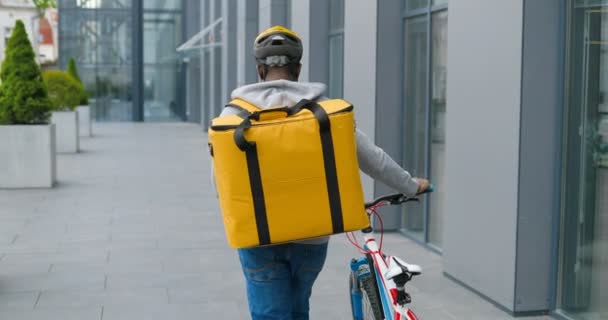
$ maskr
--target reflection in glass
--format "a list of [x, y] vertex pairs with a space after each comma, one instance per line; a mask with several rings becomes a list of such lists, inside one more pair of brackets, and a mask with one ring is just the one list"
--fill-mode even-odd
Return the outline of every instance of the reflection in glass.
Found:
[[419, 9], [423, 9], [427, 7], [429, 3], [429, 1], [427, 0], [404, 0], [405, 2], [405, 4], [406, 10], [410, 11]]
[[588, 0], [571, 1], [570, 21], [569, 96], [567, 112], [568, 129], [565, 145], [566, 150], [565, 205], [563, 209], [561, 241], [560, 297], [559, 301], [560, 309], [576, 319], [608, 319], [608, 231], [608, 169], [606, 158], [608, 148], [608, 5], [604, 2]]
[[113, 8], [126, 9], [132, 7], [132, 0], [85, 0], [67, 1], [63, 0], [63, 8], [87, 8], [91, 9], [104, 8]]
[[[133, 57], [132, 55], [133, 29], [131, 9], [131, 1], [125, 0], [72, 1], [68, 0], [60, 0], [61, 18], [59, 22], [59, 31], [61, 40], [60, 53], [60, 65], [66, 65], [68, 58], [73, 57], [79, 66], [80, 76], [91, 96], [90, 103], [93, 108], [93, 117], [98, 121], [133, 121], [132, 82]], [[120, 8], [125, 10], [99, 10], [99, 8]]]
[[431, 130], [431, 172], [430, 179], [435, 185], [437, 190], [429, 200], [429, 223], [428, 238], [430, 243], [440, 248], [442, 247], [442, 241], [443, 219], [445, 209], [443, 205], [444, 201], [444, 181], [446, 130], [446, 101], [447, 79], [447, 27], [448, 11], [441, 11], [432, 15], [432, 75], [431, 116], [432, 123]]
[[[416, 18], [405, 20], [405, 71], [405, 86], [404, 90], [406, 107], [405, 114], [405, 146], [404, 165], [412, 175], [422, 177], [426, 176], [426, 165], [427, 161], [426, 152], [426, 115], [428, 50], [427, 49], [427, 27], [428, 19], [426, 15]], [[424, 224], [423, 207], [420, 203], [404, 206], [403, 227], [407, 232], [424, 241]]]
[[180, 80], [180, 61], [175, 50], [181, 43], [181, 15], [173, 13], [144, 13], [144, 35], [143, 39], [144, 51], [144, 121], [163, 121], [182, 120], [185, 113], [184, 106], [178, 93], [180, 88], [178, 81]]
[[343, 73], [344, 75], [343, 64], [344, 40], [342, 34], [330, 37], [329, 50], [330, 59], [329, 80], [329, 98], [343, 98]]
[[144, 0], [143, 3], [144, 9], [158, 9], [171, 10], [180, 9], [181, 7], [182, 0]]
[[435, 6], [442, 5], [446, 5], [448, 4], [448, 0], [432, 0], [432, 5]]

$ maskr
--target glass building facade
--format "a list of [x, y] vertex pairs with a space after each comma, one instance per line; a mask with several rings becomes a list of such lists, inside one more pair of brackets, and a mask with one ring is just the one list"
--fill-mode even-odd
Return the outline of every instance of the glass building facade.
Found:
[[96, 121], [179, 121], [186, 120], [185, 77], [185, 65], [183, 59], [175, 50], [184, 39], [185, 26], [183, 16], [183, 4], [188, 2], [180, 0], [59, 0], [59, 8], [61, 13], [59, 25], [60, 43], [60, 66], [64, 67], [71, 56], [75, 59], [82, 79], [91, 96], [91, 103]]
[[608, 319], [608, 232], [608, 2], [595, 0], [570, 0], [567, 5], [567, 88], [564, 143], [563, 202], [561, 227], [559, 293], [558, 304], [564, 313], [576, 319]]

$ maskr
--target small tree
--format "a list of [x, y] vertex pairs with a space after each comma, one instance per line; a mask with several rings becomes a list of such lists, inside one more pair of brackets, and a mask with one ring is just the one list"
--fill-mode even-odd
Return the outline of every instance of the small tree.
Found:
[[0, 124], [44, 124], [48, 122], [52, 105], [48, 97], [45, 85], [42, 79], [40, 69], [35, 60], [35, 55], [22, 21], [18, 20], [8, 42], [5, 52], [5, 58], [0, 71], [0, 77], [2, 81], [0, 85]]
[[78, 73], [77, 67], [75, 62], [73, 58], [70, 58], [67, 65], [67, 73], [75, 79], [81, 86], [83, 90], [81, 91], [79, 104], [82, 105], [87, 105], [89, 104], [88, 99], [88, 94], [84, 88], [84, 84], [82, 82]]
[[82, 86], [73, 77], [62, 71], [58, 70], [50, 70], [43, 73], [43, 78], [47, 88], [49, 97], [55, 111], [73, 111], [79, 104], [81, 96]]

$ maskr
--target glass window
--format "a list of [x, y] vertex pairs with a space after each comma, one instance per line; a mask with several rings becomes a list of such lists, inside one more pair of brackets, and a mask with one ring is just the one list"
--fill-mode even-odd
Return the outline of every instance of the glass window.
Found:
[[180, 9], [182, 0], [146, 0], [141, 2], [143, 2], [144, 9], [154, 9], [169, 10], [173, 10]]
[[[92, 98], [94, 117], [99, 121], [134, 121], [135, 111], [142, 106], [133, 104], [133, 92], [143, 91], [143, 102], [144, 120], [151, 121], [183, 120], [185, 113], [184, 91], [182, 61], [177, 57], [175, 49], [182, 41], [182, 27], [181, 0], [159, 0], [143, 1], [142, 26], [134, 26], [133, 0], [59, 0], [61, 15], [59, 30], [61, 42], [60, 51], [60, 64], [64, 67], [71, 56], [75, 59], [80, 69], [80, 75]], [[140, 70], [144, 73], [140, 83], [133, 83], [133, 73]], [[143, 57], [134, 56], [136, 47], [141, 39]], [[141, 27], [144, 33], [134, 34]], [[133, 61], [144, 61], [136, 66]]]
[[[133, 53], [132, 47], [133, 37], [132, 15], [131, 10], [97, 10], [96, 7], [115, 5], [128, 5], [130, 1], [99, 1], [85, 2], [75, 2], [82, 7], [61, 8], [61, 18], [59, 22], [59, 30], [61, 42], [59, 57], [62, 65], [66, 65], [67, 61], [70, 57], [74, 58], [79, 68], [80, 76], [91, 97], [90, 103], [93, 107], [93, 117], [98, 121], [133, 121], [132, 87]], [[75, 1], [60, 1], [60, 5], [72, 3]]]
[[432, 73], [431, 104], [431, 162], [430, 179], [436, 187], [438, 191], [429, 198], [429, 209], [428, 238], [430, 243], [438, 247], [442, 247], [442, 233], [444, 209], [443, 205], [444, 201], [444, 179], [446, 136], [446, 101], [447, 79], [447, 10], [432, 14], [432, 60], [431, 69]]
[[330, 37], [329, 50], [330, 63], [329, 78], [329, 98], [342, 98], [343, 94], [343, 76], [344, 72], [343, 63], [344, 42], [343, 35], [341, 34], [336, 36]]
[[[426, 154], [427, 118], [427, 70], [428, 62], [427, 37], [427, 29], [428, 19], [427, 14], [419, 17], [405, 20], [405, 37], [404, 41], [405, 47], [405, 59], [404, 63], [405, 73], [404, 81], [405, 103], [405, 154], [405, 166], [413, 176], [426, 177], [427, 158]], [[420, 240], [424, 242], [425, 221], [422, 202], [404, 206], [403, 227], [407, 232]]]
[[442, 5], [446, 5], [448, 4], [448, 0], [432, 0], [432, 5], [435, 6]]
[[182, 120], [185, 113], [179, 92], [180, 86], [180, 60], [176, 54], [175, 48], [181, 44], [181, 17], [178, 13], [144, 13], [144, 36], [143, 40], [144, 52], [144, 121], [157, 121]]
[[132, 5], [132, 0], [75, 0], [77, 1], [71, 0], [59, 0], [60, 7], [65, 8], [85, 8], [89, 9], [104, 8], [130, 8]]
[[344, 29], [344, 0], [329, 0], [330, 8], [330, 30], [334, 31], [338, 31]]
[[412, 11], [414, 10], [427, 8], [429, 3], [429, 0], [404, 0], [405, 4], [405, 7], [407, 11]]
[[562, 311], [577, 319], [606, 319], [608, 312], [608, 219], [608, 147], [608, 2], [594, 0], [570, 0], [569, 25], [569, 93], [566, 118], [568, 131], [564, 142], [566, 151], [565, 166], [564, 205], [562, 218], [559, 305]]

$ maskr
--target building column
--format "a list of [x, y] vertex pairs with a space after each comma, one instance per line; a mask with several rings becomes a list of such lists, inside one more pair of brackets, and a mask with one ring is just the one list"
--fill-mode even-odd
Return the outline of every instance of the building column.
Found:
[[252, 50], [253, 42], [258, 33], [258, 29], [259, 23], [258, 19], [259, 11], [259, 0], [239, 0], [237, 4], [237, 13], [238, 19], [237, 26], [238, 30], [237, 35], [237, 87], [247, 84], [257, 83], [257, 77], [256, 66]]
[[[356, 110], [357, 126], [374, 141], [375, 137], [376, 79], [377, 6], [378, 1], [358, 0], [347, 0], [345, 4], [345, 14], [344, 63], [344, 98], [354, 104]], [[373, 180], [364, 176], [363, 183], [366, 198], [373, 198]]]
[[231, 92], [236, 88], [237, 82], [237, 23], [238, 15], [234, 15], [237, 11], [237, 0], [221, 0], [222, 10], [222, 37], [221, 82], [222, 88], [218, 103], [223, 105], [229, 102]]
[[[208, 99], [206, 89], [207, 84], [208, 86], [208, 69], [207, 56], [206, 50], [200, 50], [200, 80], [200, 104], [201, 126], [204, 132], [208, 129], [209, 119], [208, 103]], [[209, 23], [209, 0], [201, 0], [200, 11], [200, 30], [203, 30]], [[200, 43], [205, 43], [202, 39]]]
[[[187, 110], [187, 121], [197, 123], [201, 121], [200, 104], [200, 92], [199, 88], [201, 80], [201, 72], [200, 70], [201, 56], [194, 56], [192, 57], [184, 58], [182, 59], [185, 65], [184, 72], [186, 90], [186, 95], [184, 102], [186, 103], [185, 110]], [[184, 9], [183, 13], [184, 19], [184, 39], [189, 39], [201, 30], [200, 26], [201, 22], [200, 20], [201, 2], [197, 1], [192, 1], [182, 0], [182, 5]]]
[[[375, 142], [398, 163], [403, 163], [403, 152], [402, 148], [404, 139], [401, 133], [403, 129], [403, 87], [401, 78], [403, 71], [402, 65], [403, 57], [401, 48], [395, 46], [401, 45], [402, 31], [402, 4], [397, 1], [378, 1], [377, 16], [377, 48], [376, 65], [375, 102], [378, 107], [375, 108]], [[390, 230], [398, 230], [401, 226], [402, 207], [390, 207], [383, 210], [383, 217], [385, 229]], [[375, 186], [375, 196], [396, 192], [377, 180]]]
[[[534, 1], [471, 0], [467, 1], [449, 1], [448, 39], [447, 124], [445, 207], [443, 258], [445, 273], [513, 314], [519, 315], [547, 312], [552, 302], [552, 263], [557, 261], [552, 247], [555, 219], [559, 219], [559, 166], [561, 139], [561, 84], [562, 52], [561, 1], [544, 0]], [[501, 12], [501, 15], [479, 15], [478, 12]]]
[[144, 103], [143, 80], [143, 0], [134, 0], [132, 4], [132, 17], [133, 35], [132, 39], [133, 51], [132, 55], [133, 59], [132, 70], [132, 94], [133, 121], [144, 121]]

